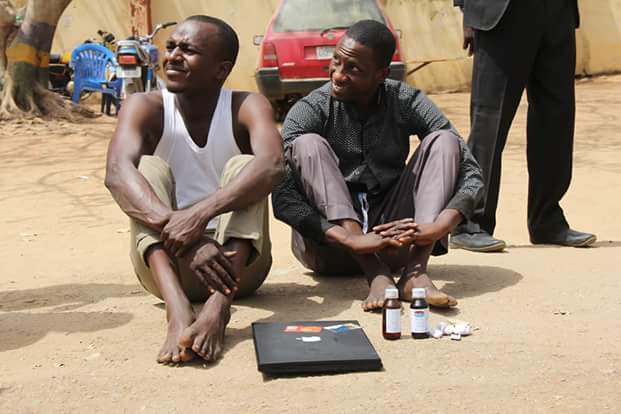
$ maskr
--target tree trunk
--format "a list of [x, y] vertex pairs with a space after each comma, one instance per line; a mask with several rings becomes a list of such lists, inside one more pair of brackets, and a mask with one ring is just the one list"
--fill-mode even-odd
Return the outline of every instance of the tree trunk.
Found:
[[[12, 40], [9, 39], [8, 47], [4, 50], [0, 49], [0, 53], [6, 55], [6, 65], [2, 92], [0, 99], [0, 118], [8, 118], [26, 115], [34, 116], [45, 115], [51, 115], [69, 117], [69, 111], [61, 97], [48, 90], [48, 76], [49, 56], [53, 38], [58, 21], [71, 0], [28, 0], [23, 21]], [[0, 10], [3, 4], [10, 3], [5, 0], [0, 0]]]
[[5, 52], [6, 47], [10, 40], [10, 37], [17, 31], [17, 27], [15, 24], [15, 10], [12, 4], [7, 0], [0, 0], [0, 87], [1, 87], [7, 64]]

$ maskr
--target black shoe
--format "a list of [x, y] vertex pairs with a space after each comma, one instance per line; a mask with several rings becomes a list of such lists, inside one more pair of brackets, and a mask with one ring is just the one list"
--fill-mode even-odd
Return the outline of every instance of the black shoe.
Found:
[[452, 235], [449, 244], [451, 248], [459, 248], [476, 252], [495, 252], [502, 251], [506, 246], [505, 241], [493, 237], [486, 232], [478, 232], [476, 233], [463, 233]]
[[538, 239], [531, 237], [531, 243], [536, 244], [551, 244], [574, 247], [584, 247], [588, 246], [592, 244], [597, 240], [596, 235], [589, 233], [581, 232], [571, 229], [570, 228], [564, 238], [558, 239]]

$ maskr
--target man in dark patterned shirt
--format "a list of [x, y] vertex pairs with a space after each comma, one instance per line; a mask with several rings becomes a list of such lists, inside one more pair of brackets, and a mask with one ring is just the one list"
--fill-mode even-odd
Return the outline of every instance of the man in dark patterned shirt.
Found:
[[[385, 288], [396, 286], [391, 272], [403, 269], [397, 285], [402, 299], [409, 301], [413, 287], [426, 287], [428, 303], [437, 306], [456, 306], [456, 300], [436, 288], [427, 274], [427, 264], [431, 254], [439, 255], [447, 252], [447, 236], [454, 227], [471, 215], [483, 187], [480, 169], [468, 148], [447, 119], [423, 93], [403, 83], [387, 79], [390, 61], [395, 49], [395, 38], [382, 23], [366, 20], [355, 23], [337, 45], [330, 66], [331, 82], [314, 91], [294, 105], [284, 121], [282, 130], [288, 167], [285, 179], [272, 194], [275, 216], [293, 227], [292, 252], [307, 267], [322, 274], [365, 273], [371, 290], [362, 306], [367, 311], [383, 306]], [[417, 135], [421, 142], [408, 162], [411, 135]]]

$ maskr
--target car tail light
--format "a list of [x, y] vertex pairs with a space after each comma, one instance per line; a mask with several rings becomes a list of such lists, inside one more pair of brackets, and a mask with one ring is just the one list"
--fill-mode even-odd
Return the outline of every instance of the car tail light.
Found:
[[271, 67], [278, 66], [278, 59], [275, 47], [273, 43], [267, 42], [263, 42], [262, 47], [262, 56], [263, 62], [262, 67]]
[[118, 63], [121, 65], [136, 65], [137, 63], [137, 59], [135, 55], [120, 55], [118, 58]]

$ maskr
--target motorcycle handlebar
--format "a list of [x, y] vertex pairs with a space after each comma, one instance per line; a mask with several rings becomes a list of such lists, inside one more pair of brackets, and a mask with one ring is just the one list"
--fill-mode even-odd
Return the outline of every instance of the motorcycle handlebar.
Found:
[[169, 22], [157, 24], [152, 33], [145, 37], [144, 39], [148, 41], [151, 41], [157, 33], [161, 30], [174, 25], [178, 23], [176, 22], [173, 21]]

